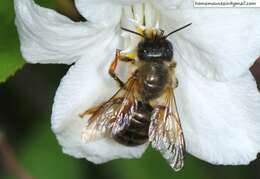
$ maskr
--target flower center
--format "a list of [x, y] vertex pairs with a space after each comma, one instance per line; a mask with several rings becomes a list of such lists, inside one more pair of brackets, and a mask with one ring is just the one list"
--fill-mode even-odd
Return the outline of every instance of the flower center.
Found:
[[[151, 29], [151, 32], [154, 31], [159, 28], [160, 15], [158, 10], [156, 10], [152, 4], [148, 2], [144, 3], [136, 4], [128, 6], [124, 6], [123, 9], [121, 21], [121, 27], [123, 27], [136, 32], [143, 34], [144, 30]], [[141, 39], [141, 37], [135, 34], [123, 31], [122, 33], [123, 41], [123, 49], [122, 53], [134, 53], [136, 52], [136, 48]]]

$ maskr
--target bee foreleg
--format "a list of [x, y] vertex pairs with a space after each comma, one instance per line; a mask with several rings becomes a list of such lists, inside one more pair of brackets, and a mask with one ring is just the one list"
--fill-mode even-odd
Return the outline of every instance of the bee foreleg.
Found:
[[135, 61], [135, 55], [132, 53], [128, 53], [126, 54], [120, 54], [120, 61], [127, 62], [129, 62], [134, 63]]
[[117, 81], [120, 87], [123, 87], [124, 85], [124, 83], [118, 76], [115, 72], [119, 61], [130, 62], [135, 62], [135, 58], [133, 54], [129, 53], [130, 54], [124, 54], [126, 55], [121, 54], [121, 50], [117, 49], [116, 52], [116, 53], [115, 57], [110, 66], [109, 71], [110, 76], [116, 81]]
[[117, 81], [120, 87], [123, 87], [124, 86], [124, 82], [119, 78], [115, 72], [116, 69], [119, 61], [120, 59], [120, 50], [118, 49], [117, 48], [115, 57], [111, 64], [109, 68], [109, 73], [112, 78], [116, 81]]

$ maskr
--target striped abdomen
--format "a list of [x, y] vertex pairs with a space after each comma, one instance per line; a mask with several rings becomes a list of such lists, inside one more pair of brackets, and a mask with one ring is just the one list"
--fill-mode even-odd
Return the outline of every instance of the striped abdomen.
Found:
[[135, 146], [143, 144], [148, 141], [148, 132], [150, 123], [150, 119], [153, 108], [150, 105], [139, 101], [138, 104], [137, 110], [134, 112], [129, 124], [130, 125], [126, 125], [126, 127], [119, 132], [113, 135], [114, 140], [115, 140], [121, 144], [128, 146]]

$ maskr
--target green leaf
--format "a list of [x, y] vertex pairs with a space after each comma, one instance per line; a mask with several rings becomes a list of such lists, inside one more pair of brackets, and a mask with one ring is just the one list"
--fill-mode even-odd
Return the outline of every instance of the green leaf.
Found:
[[[0, 23], [1, 21], [0, 30], [0, 79], [0, 83], [5, 82], [10, 76], [14, 75], [17, 70], [21, 68], [25, 63], [25, 62], [21, 55], [20, 48], [18, 33], [17, 33], [15, 25], [15, 16], [13, 4], [13, 0], [9, 0], [1, 4], [0, 9]], [[37, 0], [36, 3], [42, 6], [54, 9], [55, 5], [55, 0]]]
[[62, 153], [62, 148], [58, 143], [48, 123], [50, 121], [46, 120], [44, 124], [39, 125], [38, 127], [34, 127], [31, 132], [32, 135], [26, 140], [27, 142], [21, 151], [19, 157], [20, 162], [23, 166], [33, 178], [42, 179], [56, 179], [60, 178], [65, 179], [78, 179], [82, 178], [82, 171], [80, 166], [81, 164], [80, 160], [69, 156]]
[[14, 18], [13, 1], [5, 1], [7, 2], [1, 4], [0, 9], [0, 20], [1, 24], [0, 29], [0, 41], [1, 39], [0, 48], [0, 83], [5, 81], [8, 77], [14, 75], [17, 70], [21, 68], [24, 64], [25, 63], [21, 56], [19, 48], [19, 42], [18, 37], [14, 23]]
[[120, 179], [131, 179], [135, 178], [150, 179], [170, 179], [174, 178], [183, 179], [191, 178], [198, 179], [202, 179], [207, 178], [208, 174], [206, 171], [207, 166], [205, 166], [204, 162], [200, 162], [200, 161], [190, 156], [185, 159], [185, 165], [183, 169], [179, 172], [175, 172], [168, 164], [164, 159], [159, 152], [149, 147], [148, 151], [146, 151], [140, 159], [124, 160], [126, 159], [116, 160], [107, 164], [103, 165], [104, 169], [108, 170], [112, 168]]

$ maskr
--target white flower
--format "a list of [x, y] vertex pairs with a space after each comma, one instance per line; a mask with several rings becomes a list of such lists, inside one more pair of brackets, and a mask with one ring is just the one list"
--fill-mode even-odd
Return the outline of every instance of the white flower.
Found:
[[[260, 26], [259, 22], [260, 14], [259, 9], [193, 9], [193, 0], [152, 0], [152, 4], [160, 13], [160, 28], [169, 32], [192, 21], [193, 25], [171, 37], [175, 52], [174, 58], [177, 62], [177, 77], [180, 83], [176, 91], [177, 103], [185, 137], [187, 152], [201, 159], [214, 164], [246, 164], [255, 159], [257, 154], [260, 150], [260, 96], [257, 90], [255, 82], [250, 72], [249, 68], [260, 54]], [[31, 0], [15, 0], [16, 24], [20, 37], [22, 54], [29, 63], [56, 63], [73, 64], [68, 72], [61, 82], [55, 97], [52, 116], [52, 128], [64, 152], [78, 158], [84, 158], [95, 163], [99, 163], [118, 158], [125, 158], [140, 157], [148, 145], [136, 147], [128, 147], [120, 145], [108, 137], [89, 143], [84, 142], [81, 138], [81, 133], [87, 122], [79, 117], [79, 113], [106, 100], [117, 90], [117, 86], [107, 73], [108, 67], [112, 60], [116, 48], [123, 48], [120, 26], [132, 28], [127, 18], [131, 17], [140, 22], [144, 16], [148, 24], [153, 25], [156, 18], [152, 5], [146, 1], [145, 10], [138, 0], [133, 1], [127, 0], [76, 0], [76, 5], [81, 14], [89, 21], [85, 22], [74, 22], [52, 10], [40, 7]], [[133, 45], [137, 38], [128, 33], [124, 41], [129, 46]], [[135, 11], [129, 10], [131, 5]]]

